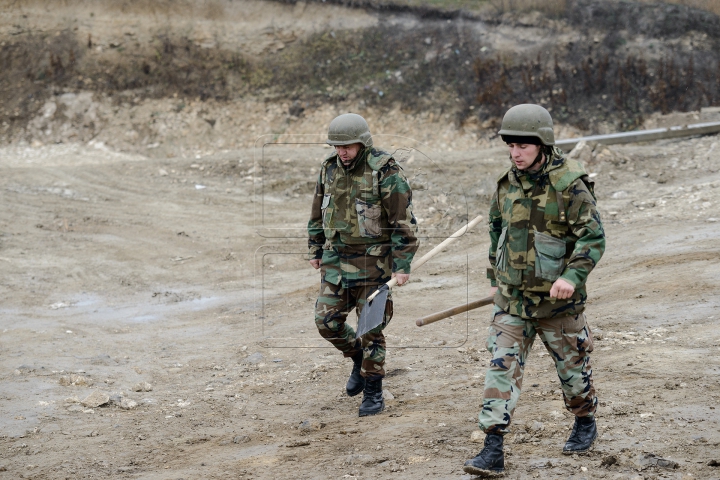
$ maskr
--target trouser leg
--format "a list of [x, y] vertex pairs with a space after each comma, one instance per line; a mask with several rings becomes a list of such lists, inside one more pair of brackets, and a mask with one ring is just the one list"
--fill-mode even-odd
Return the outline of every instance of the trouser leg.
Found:
[[[382, 323], [362, 336], [360, 338], [363, 350], [363, 358], [361, 374], [367, 379], [371, 380], [384, 377], [385, 373], [384, 367], [386, 352], [386, 344], [383, 332], [384, 328], [388, 325], [393, 315], [393, 301], [391, 292], [388, 294]], [[377, 289], [376, 285], [352, 288], [352, 290], [357, 290], [356, 295], [358, 306], [358, 315], [360, 315], [366, 303], [366, 299], [373, 291]]]
[[346, 322], [348, 314], [356, 305], [356, 299], [352, 294], [351, 289], [345, 289], [340, 285], [336, 285], [322, 280], [319, 295], [315, 307], [315, 323], [321, 336], [327, 340], [347, 357], [351, 357], [361, 350], [355, 337], [355, 330]]
[[504, 434], [509, 432], [508, 428], [521, 391], [525, 362], [534, 341], [535, 329], [532, 322], [526, 321], [519, 317], [508, 314], [498, 307], [495, 307], [487, 341], [487, 349], [493, 356], [486, 373], [482, 409], [479, 415], [479, 427], [488, 434]]
[[554, 361], [560, 381], [566, 408], [577, 417], [593, 417], [597, 407], [597, 400], [593, 383], [591, 363], [589, 354], [593, 349], [593, 341], [591, 331], [585, 320], [585, 315], [581, 314], [539, 321], [538, 333]]

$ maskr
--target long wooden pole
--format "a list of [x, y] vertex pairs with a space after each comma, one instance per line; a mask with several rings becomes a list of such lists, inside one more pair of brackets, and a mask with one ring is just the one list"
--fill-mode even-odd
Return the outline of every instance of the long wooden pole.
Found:
[[[484, 213], [476, 217], [449, 237], [432, 249], [422, 257], [411, 264], [411, 271], [414, 271], [421, 266], [438, 253], [444, 249], [447, 245], [466, 233], [469, 230], [485, 218]], [[392, 278], [386, 285], [391, 288], [397, 284], [396, 278]], [[377, 289], [374, 293], [369, 296], [367, 300], [368, 302], [372, 301], [379, 292]]]
[[491, 296], [485, 298], [461, 305], [436, 313], [426, 316], [416, 320], [416, 325], [419, 327], [427, 325], [449, 317], [458, 314], [477, 308], [488, 305], [493, 303], [493, 297]]

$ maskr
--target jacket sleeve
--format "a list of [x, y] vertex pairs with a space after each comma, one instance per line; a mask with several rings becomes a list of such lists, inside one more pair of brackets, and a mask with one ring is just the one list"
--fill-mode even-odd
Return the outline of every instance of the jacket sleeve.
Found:
[[310, 219], [307, 226], [309, 239], [308, 240], [308, 247], [309, 251], [308, 256], [310, 260], [315, 259], [322, 259], [322, 248], [325, 242], [325, 236], [323, 227], [321, 207], [324, 195], [324, 186], [322, 182], [322, 168], [317, 180], [311, 210]]
[[398, 165], [392, 159], [386, 166], [381, 169], [379, 181], [382, 206], [387, 216], [391, 239], [391, 250], [393, 263], [392, 272], [411, 274], [411, 263], [420, 243], [416, 237], [418, 230], [417, 222], [412, 212], [412, 192], [407, 179]]
[[489, 254], [489, 259], [490, 267], [487, 272], [487, 276], [490, 281], [492, 287], [497, 287], [496, 276], [496, 254], [498, 241], [502, 231], [502, 215], [499, 206], [499, 185], [495, 193], [492, 198], [489, 214], [489, 222], [488, 222], [490, 241]]
[[599, 261], [605, 251], [605, 235], [600, 216], [596, 206], [595, 198], [581, 179], [577, 179], [570, 187], [570, 199], [567, 209], [567, 217], [569, 226], [572, 233], [577, 238], [573, 252], [560, 278], [565, 280], [576, 288], [583, 286], [589, 274]]

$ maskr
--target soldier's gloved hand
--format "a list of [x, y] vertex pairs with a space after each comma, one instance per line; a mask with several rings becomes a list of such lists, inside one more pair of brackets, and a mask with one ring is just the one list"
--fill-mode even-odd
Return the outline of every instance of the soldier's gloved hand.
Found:
[[396, 278], [397, 280], [397, 284], [398, 286], [402, 286], [404, 284], [409, 281], [410, 275], [411, 274], [396, 273], [392, 273], [392, 278]]
[[309, 260], [309, 262], [313, 268], [318, 269], [320, 268], [322, 264], [322, 260], [320, 259], [311, 259], [313, 260]]
[[569, 283], [561, 278], [559, 278], [554, 282], [552, 287], [550, 291], [550, 297], [560, 299], [565, 299], [569, 298], [573, 295], [575, 288]]

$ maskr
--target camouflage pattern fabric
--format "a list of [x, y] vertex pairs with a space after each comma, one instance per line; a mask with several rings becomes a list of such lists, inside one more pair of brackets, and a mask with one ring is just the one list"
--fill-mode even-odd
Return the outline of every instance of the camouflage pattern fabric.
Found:
[[[592, 184], [581, 164], [564, 158], [562, 152], [556, 148], [539, 173], [531, 174], [512, 167], [501, 176], [490, 208], [489, 227], [491, 241], [489, 257], [493, 269], [487, 272], [492, 286], [499, 286], [494, 303], [507, 312], [525, 318], [550, 318], [556, 316], [576, 315], [584, 311], [587, 295], [585, 287], [586, 279], [603, 254], [605, 246], [605, 235], [597, 208]], [[576, 288], [572, 298], [562, 300], [550, 298], [549, 293], [553, 283], [560, 277]]]
[[[335, 153], [323, 162], [316, 186], [308, 228], [309, 258], [322, 259], [321, 276], [321, 290], [315, 307], [315, 321], [320, 333], [347, 357], [358, 352], [354, 330], [346, 322], [347, 314], [357, 307], [359, 316], [367, 297], [378, 285], [389, 281], [393, 272], [411, 274], [410, 264], [419, 245], [416, 237], [417, 223], [412, 211], [412, 193], [406, 177], [391, 155], [372, 148], [363, 148], [354, 162], [346, 168]], [[363, 351], [362, 375], [368, 378], [384, 376], [385, 340], [382, 331], [392, 317], [392, 298], [389, 294], [383, 323], [360, 338]]]
[[388, 295], [382, 324], [362, 336], [358, 345], [355, 336], [355, 331], [347, 322], [348, 313], [357, 307], [359, 316], [366, 303], [366, 298], [376, 287], [370, 285], [348, 288], [325, 281], [321, 283], [320, 293], [315, 308], [315, 322], [321, 336], [326, 339], [347, 357], [351, 357], [362, 347], [363, 353], [361, 376], [371, 379], [385, 376], [384, 363], [386, 350], [383, 330], [391, 320], [393, 313], [393, 303], [391, 291]]
[[409, 274], [411, 261], [419, 245], [416, 238], [417, 223], [412, 211], [412, 194], [407, 178], [390, 154], [371, 148], [361, 150], [355, 162], [348, 167], [344, 166], [337, 155], [333, 155], [324, 161], [318, 178], [308, 226], [309, 240], [309, 255], [312, 260], [322, 258], [325, 267], [324, 280], [348, 288], [363, 285], [375, 285], [389, 281], [392, 272]]
[[554, 362], [560, 381], [566, 409], [577, 417], [594, 416], [597, 406], [589, 354], [593, 349], [592, 333], [586, 322], [584, 314], [540, 319], [527, 319], [508, 314], [496, 306], [494, 310], [486, 346], [493, 357], [486, 374], [483, 406], [479, 416], [479, 427], [488, 434], [505, 434], [509, 432], [509, 425], [521, 392], [524, 367], [537, 334], [542, 341]]

